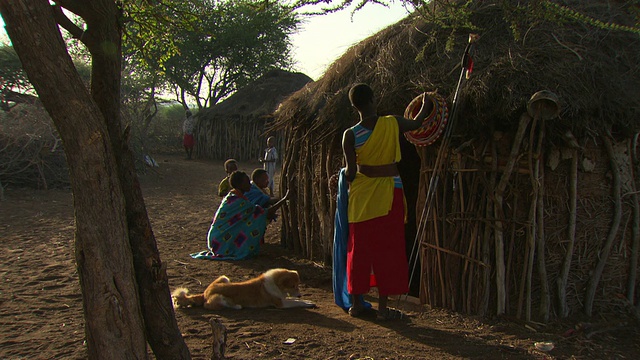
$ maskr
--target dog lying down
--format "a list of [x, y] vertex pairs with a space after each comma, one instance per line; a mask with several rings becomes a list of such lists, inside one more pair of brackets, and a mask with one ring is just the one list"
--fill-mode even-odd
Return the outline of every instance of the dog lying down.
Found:
[[202, 294], [189, 295], [188, 290], [184, 288], [178, 288], [171, 294], [176, 307], [200, 306], [210, 310], [218, 310], [226, 308], [240, 309], [245, 308], [263, 308], [273, 306], [277, 308], [292, 308], [296, 307], [313, 308], [317, 306], [312, 302], [299, 299], [300, 295], [299, 288], [300, 279], [297, 271], [279, 268], [269, 270], [257, 277], [243, 282], [231, 282], [227, 276], [220, 276], [208, 286]]

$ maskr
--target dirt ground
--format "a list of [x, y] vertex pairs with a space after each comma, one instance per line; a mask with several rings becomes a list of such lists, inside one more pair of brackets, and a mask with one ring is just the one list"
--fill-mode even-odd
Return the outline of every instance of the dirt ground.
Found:
[[[401, 308], [408, 316], [402, 320], [381, 322], [373, 318], [352, 318], [334, 304], [331, 289], [331, 269], [320, 264], [300, 259], [280, 246], [279, 222], [269, 225], [266, 242], [257, 258], [239, 262], [217, 262], [191, 259], [189, 253], [205, 250], [208, 227], [220, 200], [213, 191], [224, 175], [222, 161], [185, 160], [180, 156], [164, 156], [156, 158], [161, 166], [141, 177], [147, 207], [162, 258], [166, 264], [171, 288], [187, 287], [193, 292], [202, 291], [215, 277], [224, 274], [235, 280], [249, 279], [270, 268], [283, 267], [298, 270], [301, 276], [303, 298], [316, 302], [316, 309], [250, 309], [210, 312], [199, 309], [177, 309], [176, 318], [194, 359], [207, 359], [211, 355], [210, 318], [217, 316], [228, 331], [226, 356], [231, 359], [603, 359], [640, 359], [640, 339], [638, 325], [629, 320], [623, 322], [600, 319], [581, 322], [577, 319], [553, 324], [526, 323], [514, 319], [470, 317], [448, 311], [427, 308], [407, 301], [390, 303]], [[71, 191], [58, 190], [40, 191], [25, 189], [7, 189], [5, 201], [0, 202], [0, 359], [84, 359], [86, 355], [82, 302], [74, 258], [73, 237], [74, 227]], [[534, 343], [551, 340], [556, 347], [547, 353], [537, 350]], [[240, 169], [249, 172], [258, 164], [241, 164]], [[375, 297], [369, 298], [376, 308]]]

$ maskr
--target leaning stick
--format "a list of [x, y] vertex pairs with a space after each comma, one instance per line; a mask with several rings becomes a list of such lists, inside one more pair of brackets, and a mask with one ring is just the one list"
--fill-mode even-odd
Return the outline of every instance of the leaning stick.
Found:
[[620, 174], [615, 161], [612, 142], [609, 134], [602, 137], [604, 145], [610, 160], [611, 171], [612, 175], [612, 195], [614, 203], [614, 208], [613, 221], [611, 226], [604, 246], [600, 253], [599, 260], [589, 280], [585, 297], [585, 312], [587, 316], [592, 316], [593, 307], [596, 290], [609, 256], [610, 250], [615, 239], [621, 222], [622, 214], [621, 189], [621, 183]]
[[433, 248], [434, 249], [439, 251], [437, 252], [442, 252], [459, 257], [466, 260], [467, 261], [485, 267], [490, 268], [490, 265], [487, 264], [479, 260], [473, 258], [467, 255], [456, 252], [452, 250], [447, 249], [437, 245], [431, 244], [423, 244], [427, 247]]
[[544, 211], [544, 195], [545, 191], [544, 184], [544, 167], [542, 161], [542, 154], [541, 150], [544, 137], [545, 122], [543, 121], [540, 127], [536, 155], [536, 169], [538, 186], [537, 209], [537, 221], [536, 226], [538, 227], [537, 234], [537, 248], [539, 280], [541, 287], [540, 313], [545, 323], [549, 320], [550, 299], [550, 293], [547, 278], [547, 274], [545, 256], [545, 244]]
[[[628, 281], [627, 298], [629, 302], [633, 305], [637, 275], [638, 262], [638, 258], [640, 250], [640, 200], [636, 186], [635, 181], [631, 181], [633, 194], [632, 196], [633, 210], [632, 237], [632, 243], [630, 259], [630, 272]], [[639, 163], [636, 151], [638, 137], [640, 133], [636, 133], [630, 145], [629, 154], [630, 152], [631, 170], [631, 179], [635, 179], [634, 166]], [[638, 304], [640, 310], [640, 301]]]
[[506, 298], [505, 275], [503, 224], [504, 212], [502, 208], [503, 204], [503, 197], [514, 166], [517, 160], [523, 138], [531, 118], [526, 112], [521, 116], [518, 129], [515, 135], [510, 155], [503, 174], [496, 188], [494, 200], [495, 201], [494, 214], [496, 220], [494, 236], [495, 238], [495, 253], [496, 275], [497, 303], [497, 315], [505, 314], [506, 308]]
[[[445, 281], [443, 275], [443, 267], [441, 255], [440, 251], [436, 251], [436, 263], [438, 276], [440, 284], [440, 288], [441, 292], [440, 294], [441, 298], [441, 305], [444, 306], [446, 299], [446, 294]], [[433, 219], [433, 235], [436, 242], [436, 248], [440, 249], [439, 231], [437, 221], [437, 217], [435, 212], [432, 213]]]
[[[492, 229], [489, 223], [489, 220], [492, 216], [494, 204], [493, 201], [486, 201], [485, 218], [487, 219], [484, 230], [482, 246], [482, 256], [483, 262], [488, 263], [490, 262], [490, 251], [491, 233]], [[491, 155], [492, 160], [491, 165], [491, 176], [489, 180], [489, 184], [486, 197], [489, 198], [495, 191], [495, 185], [497, 174], [497, 151], [495, 141], [491, 140], [490, 144], [491, 148]], [[483, 270], [483, 295], [480, 314], [483, 315], [487, 313], [489, 304], [491, 285], [490, 287], [491, 271], [485, 267]]]
[[557, 281], [558, 293], [558, 301], [560, 308], [560, 317], [567, 317], [569, 314], [569, 310], [566, 301], [566, 290], [568, 279], [574, 248], [576, 231], [577, 207], [577, 184], [578, 180], [577, 176], [578, 162], [578, 153], [577, 149], [573, 149], [572, 152], [569, 193], [569, 218], [567, 235], [569, 240], [563, 264]]

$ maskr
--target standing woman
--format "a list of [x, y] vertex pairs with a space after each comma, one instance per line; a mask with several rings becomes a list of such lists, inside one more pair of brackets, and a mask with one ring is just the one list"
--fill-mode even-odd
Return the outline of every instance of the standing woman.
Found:
[[379, 294], [378, 319], [385, 320], [399, 317], [401, 312], [387, 308], [388, 295], [400, 295], [408, 292], [409, 272], [405, 246], [404, 226], [406, 206], [402, 184], [397, 166], [401, 158], [400, 147], [400, 136], [402, 132], [418, 129], [433, 109], [433, 102], [423, 94], [422, 107], [414, 120], [392, 115], [378, 116], [374, 96], [372, 89], [367, 84], [356, 84], [349, 90], [349, 99], [352, 105], [359, 113], [360, 121], [354, 126], [344, 131], [342, 143], [346, 163], [345, 176], [349, 182], [348, 203], [349, 233], [347, 247], [347, 289], [352, 298], [352, 305], [349, 309], [349, 314], [354, 317], [361, 316], [366, 309], [361, 295], [368, 293], [371, 286], [377, 286]]
[[192, 153], [195, 142], [194, 137], [195, 121], [190, 110], [186, 110], [186, 117], [183, 123], [183, 145], [185, 149], [187, 156], [187, 160], [192, 159]]

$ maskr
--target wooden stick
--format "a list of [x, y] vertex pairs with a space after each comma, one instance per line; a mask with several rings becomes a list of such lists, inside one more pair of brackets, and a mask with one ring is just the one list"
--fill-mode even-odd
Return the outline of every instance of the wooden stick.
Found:
[[[506, 274], [510, 274], [513, 272], [514, 252], [516, 235], [517, 211], [519, 205], [518, 203], [519, 197], [516, 191], [513, 196], [512, 207], [513, 210], [511, 218], [509, 247], [508, 245], [506, 268]], [[510, 280], [514, 277], [506, 277], [506, 288], [508, 293], [511, 287], [510, 284]], [[518, 176], [515, 178], [514, 187], [519, 188]], [[509, 297], [506, 298], [507, 303], [506, 304], [507, 308], [509, 308]]]
[[[440, 252], [436, 252], [436, 258], [437, 272], [440, 283], [441, 299], [441, 306], [444, 306], [446, 301], [446, 294], [442, 260], [440, 254]], [[437, 221], [436, 212], [434, 211], [432, 212], [433, 220], [433, 225], [434, 223], [433, 230], [434, 238], [437, 246], [439, 246], [440, 241]]]
[[[635, 181], [635, 167], [638, 163], [637, 150], [637, 140], [640, 133], [636, 133], [633, 139], [630, 143], [629, 150], [631, 166], [630, 165], [631, 174], [633, 212], [632, 235], [632, 242], [630, 258], [630, 272], [628, 281], [627, 296], [627, 300], [633, 305], [635, 294], [638, 264], [638, 259], [640, 251], [640, 201]], [[640, 302], [638, 302], [638, 307], [636, 312], [640, 311]]]
[[526, 301], [525, 316], [526, 321], [531, 321], [532, 299], [532, 281], [534, 257], [536, 252], [537, 234], [538, 229], [537, 225], [538, 221], [538, 204], [540, 184], [539, 183], [539, 161], [534, 162], [534, 158], [538, 160], [538, 156], [533, 157], [536, 150], [533, 144], [534, 140], [535, 131], [539, 118], [534, 117], [530, 132], [528, 158], [528, 164], [530, 171], [530, 179], [532, 187], [532, 195], [529, 212], [528, 232], [527, 243], [529, 247], [528, 252], [529, 257], [527, 261]]
[[[474, 277], [475, 267], [471, 267], [468, 271], [467, 279], [466, 295], [466, 306], [465, 311], [468, 313], [473, 313], [472, 308], [472, 296], [473, 284], [476, 283], [473, 278]], [[475, 249], [476, 240], [478, 236], [479, 228], [479, 223], [475, 222], [474, 228], [472, 229], [471, 238], [467, 254], [470, 258]], [[465, 273], [467, 272], [466, 268], [470, 261], [465, 261]]]
[[[528, 258], [526, 262], [526, 289], [525, 312], [525, 321], [531, 321], [531, 306], [532, 284], [532, 279], [534, 259], [535, 251], [536, 227], [535, 227], [537, 212], [535, 211], [537, 202], [534, 197], [530, 203], [529, 218], [529, 229], [527, 237], [527, 243], [528, 247], [527, 250]], [[537, 193], [533, 195], [537, 198]]]
[[612, 195], [614, 203], [614, 212], [611, 226], [607, 238], [599, 256], [599, 260], [589, 280], [585, 297], [585, 312], [587, 316], [592, 316], [594, 300], [598, 284], [609, 256], [610, 250], [615, 239], [621, 222], [622, 214], [621, 191], [621, 184], [620, 173], [615, 161], [612, 142], [610, 138], [610, 134], [602, 136], [604, 145], [610, 161], [612, 177]]
[[545, 250], [545, 246], [544, 211], [544, 196], [545, 192], [544, 181], [544, 169], [542, 149], [545, 132], [545, 121], [543, 120], [539, 128], [538, 135], [538, 140], [536, 148], [536, 181], [538, 189], [537, 200], [537, 223], [534, 225], [537, 226], [537, 243], [538, 271], [540, 279], [541, 290], [540, 310], [539, 312], [545, 323], [548, 322], [550, 306], [550, 293], [547, 278]]
[[[470, 261], [465, 260], [462, 272], [461, 279], [463, 294], [464, 309], [467, 313], [471, 313], [471, 293], [473, 281], [472, 282], [473, 270], [468, 268]], [[468, 237], [469, 239], [469, 243], [466, 250], [466, 256], [469, 258], [473, 258], [471, 256], [475, 247], [476, 241], [478, 234], [479, 223], [477, 221], [473, 221], [473, 226], [470, 230]], [[478, 174], [473, 174], [473, 179], [471, 183], [471, 194], [477, 194], [479, 184], [480, 183]], [[474, 208], [476, 212], [475, 216], [479, 218], [476, 202], [478, 198], [477, 196], [470, 196], [470, 202], [467, 208], [470, 213]], [[465, 222], [471, 222], [468, 217]], [[466, 279], [467, 285], [465, 288], [464, 283]], [[462, 182], [460, 186], [462, 189]]]
[[518, 129], [515, 135], [508, 161], [503, 174], [496, 188], [495, 195], [494, 215], [496, 220], [494, 235], [495, 239], [495, 253], [497, 304], [497, 315], [505, 314], [506, 308], [505, 266], [504, 251], [503, 224], [501, 219], [504, 219], [503, 202], [503, 196], [511, 175], [512, 171], [517, 159], [525, 132], [532, 118], [528, 114], [524, 113], [521, 117]]
[[447, 249], [440, 246], [435, 245], [427, 243], [423, 243], [422, 245], [432, 248], [439, 251], [465, 259], [465, 260], [476, 264], [485, 267], [490, 268], [490, 265], [476, 259], [470, 257], [464, 254], [461, 254], [456, 252], [452, 250]]
[[569, 310], [566, 301], [566, 291], [576, 237], [577, 201], [578, 163], [578, 153], [577, 149], [573, 149], [572, 154], [569, 185], [569, 214], [567, 234], [569, 241], [561, 270], [558, 279], [557, 277], [558, 297], [558, 302], [560, 310], [560, 316], [564, 318], [569, 315]]
[[219, 318], [213, 317], [210, 319], [210, 323], [212, 330], [212, 351], [211, 360], [221, 360], [225, 358], [225, 353], [227, 337], [227, 329], [222, 323]]
[[[482, 258], [484, 263], [489, 263], [491, 256], [491, 242], [492, 228], [489, 223], [489, 219], [492, 217], [494, 204], [492, 200], [486, 202], [485, 216], [487, 220], [484, 230], [482, 249]], [[490, 284], [491, 276], [491, 271], [487, 268], [483, 268], [483, 295], [481, 303], [480, 315], [485, 315], [488, 311], [489, 302], [491, 294], [491, 288]], [[491, 140], [490, 147], [491, 145], [492, 160], [491, 172], [487, 191], [487, 195], [495, 193], [495, 184], [497, 175], [496, 171], [497, 167], [497, 151], [495, 141]]]

